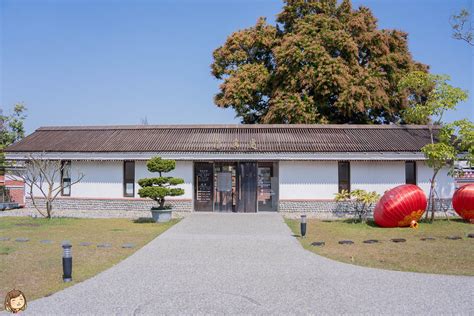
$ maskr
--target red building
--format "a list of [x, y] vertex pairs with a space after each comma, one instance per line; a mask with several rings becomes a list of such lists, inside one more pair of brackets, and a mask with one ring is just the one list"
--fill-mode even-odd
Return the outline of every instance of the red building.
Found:
[[25, 187], [24, 182], [20, 180], [10, 179], [0, 174], [0, 186], [5, 188], [5, 190], [1, 190], [2, 193], [0, 197], [0, 201], [5, 202], [14, 202], [18, 203], [21, 207], [25, 207], [25, 193], [24, 195]]

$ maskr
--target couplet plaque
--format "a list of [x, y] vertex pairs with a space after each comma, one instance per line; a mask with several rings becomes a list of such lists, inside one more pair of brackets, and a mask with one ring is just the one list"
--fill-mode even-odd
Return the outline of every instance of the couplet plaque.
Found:
[[212, 163], [200, 162], [196, 162], [194, 165], [195, 197], [195, 201], [194, 205], [195, 211], [204, 211], [209, 212], [213, 211], [213, 206], [214, 172], [214, 167]]

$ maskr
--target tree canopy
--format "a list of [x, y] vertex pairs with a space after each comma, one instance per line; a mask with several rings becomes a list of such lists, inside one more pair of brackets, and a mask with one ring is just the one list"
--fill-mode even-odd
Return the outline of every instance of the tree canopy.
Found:
[[9, 115], [4, 115], [0, 108], [0, 144], [1, 148], [4, 148], [19, 140], [23, 138], [25, 134], [23, 123], [26, 117], [25, 113], [27, 108], [21, 103], [17, 103], [13, 108], [13, 112]]
[[223, 45], [213, 52], [212, 75], [222, 81], [219, 92], [215, 95], [215, 105], [225, 108], [233, 108], [243, 123], [380, 123], [403, 122], [400, 112], [408, 106], [407, 97], [398, 90], [398, 81], [410, 71], [427, 71], [428, 66], [414, 61], [408, 49], [407, 34], [401, 31], [378, 29], [376, 19], [367, 7], [352, 8], [350, 0], [343, 0], [339, 5], [337, 0], [286, 0], [283, 10], [277, 17], [277, 25], [269, 25], [264, 18], [259, 18], [255, 26], [232, 33]]

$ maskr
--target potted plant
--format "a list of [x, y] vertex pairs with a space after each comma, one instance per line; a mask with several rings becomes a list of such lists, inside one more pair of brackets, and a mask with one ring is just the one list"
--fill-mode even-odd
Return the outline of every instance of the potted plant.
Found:
[[175, 169], [177, 163], [173, 160], [163, 159], [160, 157], [155, 157], [147, 161], [147, 169], [151, 172], [157, 172], [160, 177], [150, 178], [146, 178], [138, 180], [138, 184], [142, 187], [138, 190], [138, 195], [143, 198], [148, 198], [152, 199], [158, 203], [158, 207], [151, 207], [152, 218], [157, 222], [166, 222], [170, 220], [172, 215], [172, 210], [171, 205], [165, 205], [165, 197], [170, 196], [179, 196], [184, 194], [184, 189], [173, 187], [175, 186], [184, 183], [184, 179], [179, 178], [162, 176], [163, 173], [167, 173]]

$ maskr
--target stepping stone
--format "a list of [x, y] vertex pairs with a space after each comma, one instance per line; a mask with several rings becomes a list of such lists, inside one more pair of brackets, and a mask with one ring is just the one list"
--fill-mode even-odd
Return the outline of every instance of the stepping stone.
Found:
[[113, 246], [109, 243], [101, 243], [97, 245], [97, 248], [109, 248]]
[[[469, 238], [474, 238], [474, 233], [470, 233], [466, 236]], [[1, 240], [1, 239], [0, 238], [0, 240]]]
[[8, 237], [0, 237], [0, 241], [8, 241], [11, 239]]
[[78, 245], [83, 246], [89, 246], [93, 244], [90, 242], [82, 242]]
[[453, 240], [458, 240], [463, 239], [459, 236], [447, 236], [446, 239]]
[[370, 244], [379, 243], [379, 241], [374, 239], [370, 239], [368, 240], [364, 240], [363, 243]]
[[314, 242], [310, 244], [313, 246], [318, 246], [320, 247], [325, 246], [325, 242], [323, 241], [317, 241], [319, 242]]
[[27, 238], [18, 238], [14, 240], [17, 242], [27, 242], [30, 240]]
[[436, 240], [434, 237], [423, 237], [419, 239], [423, 241]]
[[391, 239], [392, 242], [397, 243], [401, 243], [406, 242], [406, 239], [400, 238], [395, 238]]
[[344, 245], [349, 245], [354, 244], [354, 242], [350, 240], [342, 240], [338, 242], [339, 244]]
[[126, 243], [122, 245], [122, 248], [133, 248], [136, 246], [132, 243]]
[[41, 240], [40, 243], [45, 244], [52, 244], [52, 241], [50, 240]]

